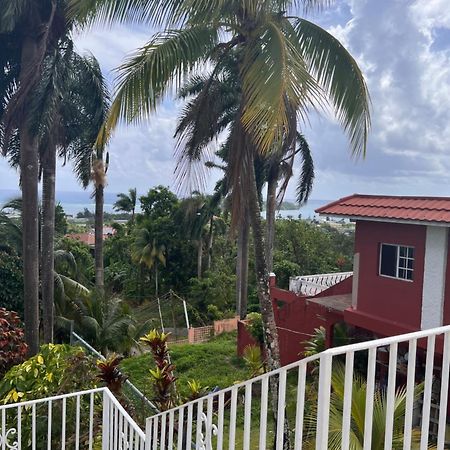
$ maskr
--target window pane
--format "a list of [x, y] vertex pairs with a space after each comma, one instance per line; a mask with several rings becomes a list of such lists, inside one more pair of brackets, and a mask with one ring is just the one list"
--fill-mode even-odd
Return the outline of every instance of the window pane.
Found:
[[413, 259], [409, 259], [408, 262], [408, 269], [413, 269], [413, 265], [414, 261]]
[[399, 269], [399, 278], [405, 279], [407, 278], [406, 275], [406, 270], [404, 269]]
[[413, 280], [413, 271], [409, 271], [408, 269], [407, 274], [407, 279], [409, 280]]
[[380, 270], [380, 274], [395, 277], [396, 275], [397, 253], [397, 246], [394, 245], [382, 244], [381, 249], [381, 257]]
[[407, 247], [401, 246], [399, 248], [400, 252], [400, 256], [403, 257], [407, 256]]
[[399, 261], [399, 268], [406, 268], [407, 266], [407, 259], [405, 258], [401, 258], [400, 256]]

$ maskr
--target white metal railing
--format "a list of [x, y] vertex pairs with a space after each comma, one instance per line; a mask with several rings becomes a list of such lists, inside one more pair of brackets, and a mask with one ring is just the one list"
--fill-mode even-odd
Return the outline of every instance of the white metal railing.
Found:
[[305, 295], [315, 295], [321, 292], [353, 275], [353, 272], [342, 272], [338, 273], [323, 274], [309, 275], [305, 275], [293, 277], [290, 278], [289, 286], [289, 290], [298, 294]]
[[[393, 447], [393, 439], [398, 440], [400, 432], [402, 449], [427, 449], [432, 443], [440, 450], [444, 449], [447, 415], [450, 351], [450, 326], [334, 348], [249, 380], [149, 418], [146, 422], [146, 450], [191, 449], [280, 449], [290, 448], [295, 450], [308, 449], [324, 450], [337, 443], [334, 448], [350, 449], [351, 434], [359, 435], [360, 448], [367, 450], [382, 447], [373, 446], [376, 438], [384, 449], [398, 448], [398, 442]], [[344, 381], [341, 391], [332, 383], [338, 370], [343, 373]], [[363, 398], [362, 414], [356, 407], [358, 396]], [[361, 389], [355, 392], [356, 380], [365, 380]], [[403, 391], [403, 401], [396, 399]], [[340, 391], [343, 402], [338, 402]], [[435, 351], [443, 345], [443, 351]], [[380, 410], [383, 418], [380, 424]]]
[[127, 449], [144, 450], [145, 434], [129, 415], [108, 389], [104, 388], [90, 390], [0, 406], [0, 450], [41, 449], [89, 449], [100, 448], [104, 450], [123, 450]]

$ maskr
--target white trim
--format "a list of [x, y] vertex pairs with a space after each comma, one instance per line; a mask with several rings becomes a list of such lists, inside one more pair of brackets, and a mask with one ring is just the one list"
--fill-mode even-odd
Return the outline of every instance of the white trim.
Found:
[[447, 229], [437, 228], [439, 227], [427, 226], [426, 239], [424, 265], [423, 287], [422, 292], [421, 325], [421, 329], [427, 329], [442, 325], [443, 321], [443, 312], [445, 296], [448, 237]]
[[400, 219], [388, 218], [370, 217], [360, 216], [333, 214], [318, 213], [320, 216], [334, 218], [340, 218], [338, 219], [346, 218], [351, 221], [357, 221], [377, 222], [392, 223], [412, 225], [430, 226], [443, 227], [450, 227], [450, 222], [440, 222], [426, 221], [414, 220]]

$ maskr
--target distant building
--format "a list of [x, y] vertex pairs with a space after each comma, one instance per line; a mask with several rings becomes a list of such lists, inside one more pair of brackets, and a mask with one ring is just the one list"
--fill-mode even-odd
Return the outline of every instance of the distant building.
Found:
[[[92, 247], [96, 246], [95, 245], [95, 234], [93, 230], [83, 233], [69, 233], [64, 236], [71, 239], [77, 240], [86, 244]], [[112, 227], [106, 225], [103, 229], [103, 241], [110, 237], [116, 234], [116, 230]]]

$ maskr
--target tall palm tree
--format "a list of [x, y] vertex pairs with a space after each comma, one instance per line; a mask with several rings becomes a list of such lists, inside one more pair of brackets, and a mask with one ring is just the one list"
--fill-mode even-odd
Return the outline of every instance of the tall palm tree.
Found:
[[162, 330], [164, 331], [164, 327], [160, 301], [159, 294], [158, 261], [164, 266], [166, 265], [165, 250], [165, 246], [157, 243], [155, 239], [151, 236], [149, 231], [145, 228], [137, 229], [135, 240], [132, 249], [132, 259], [139, 264], [142, 268], [147, 267], [149, 270], [154, 269], [155, 289], [155, 294], [157, 301], [160, 320]]
[[[12, 136], [18, 133], [20, 137], [20, 162], [24, 211], [22, 218], [23, 227], [24, 314], [26, 339], [30, 355], [37, 353], [39, 346], [39, 315], [38, 298], [39, 284], [38, 217], [38, 146], [37, 131], [30, 125], [34, 112], [30, 106], [34, 88], [40, 77], [42, 66], [48, 47], [56, 43], [59, 38], [64, 20], [64, 8], [61, 1], [53, 0], [3, 0], [0, 12], [0, 34], [5, 39], [16, 40], [19, 44], [15, 53], [3, 52], [0, 61], [2, 74], [15, 75], [7, 84], [3, 84], [1, 93], [2, 103], [1, 118], [4, 150], [8, 147]], [[10, 67], [15, 68], [10, 72]], [[3, 102], [6, 97], [7, 103]]]
[[118, 198], [112, 207], [117, 211], [122, 211], [131, 213], [131, 223], [134, 223], [135, 212], [137, 201], [137, 192], [136, 188], [130, 188], [128, 194], [123, 193], [119, 193], [117, 196]]
[[[146, 0], [139, 2], [128, 0], [103, 0], [95, 2], [72, 0], [72, 11], [77, 11], [81, 19], [96, 16], [104, 21], [130, 20], [162, 25], [164, 30], [157, 34], [122, 65], [119, 72], [117, 92], [105, 128], [104, 137], [108, 135], [121, 119], [131, 122], [146, 118], [173, 87], [179, 87], [184, 76], [194, 74], [206, 62], [213, 64], [213, 69], [203, 91], [205, 100], [220, 64], [234, 51], [238, 58], [238, 72], [242, 94], [234, 126], [230, 131], [230, 184], [232, 188], [233, 222], [235, 226], [242, 211], [247, 210], [253, 233], [258, 294], [264, 325], [264, 333], [269, 369], [276, 369], [280, 364], [277, 330], [271, 301], [257, 186], [253, 161], [256, 155], [265, 155], [282, 142], [285, 135], [294, 136], [297, 129], [297, 117], [304, 118], [310, 109], [329, 103], [349, 137], [352, 152], [357, 155], [365, 152], [370, 120], [368, 92], [363, 76], [356, 62], [340, 42], [323, 29], [304, 18], [295, 16], [297, 2], [282, 1], [260, 2], [245, 0], [209, 1], [193, 2], [186, 0]], [[202, 154], [180, 151], [179, 177], [183, 181], [191, 175], [192, 164], [202, 159]], [[327, 0], [303, 0], [306, 7], [326, 5]]]

